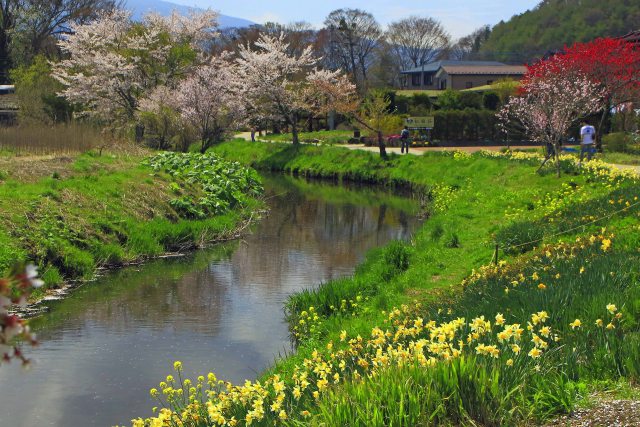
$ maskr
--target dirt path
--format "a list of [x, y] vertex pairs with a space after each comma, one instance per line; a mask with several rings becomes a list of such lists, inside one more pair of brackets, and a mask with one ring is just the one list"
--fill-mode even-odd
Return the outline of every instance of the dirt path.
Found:
[[[426, 152], [461, 151], [469, 153], [473, 153], [484, 150], [497, 152], [505, 148], [504, 144], [499, 146], [478, 146], [456, 147], [413, 147], [409, 150], [409, 154], [414, 155], [421, 155]], [[379, 148], [376, 146], [364, 146], [360, 144], [346, 144], [339, 146], [352, 150], [360, 150], [374, 152], [379, 152]], [[623, 170], [631, 170], [640, 175], [640, 166], [615, 164], [611, 163], [613, 167]], [[235, 135], [237, 138], [241, 138], [250, 141], [251, 139], [251, 132], [243, 132]], [[386, 152], [391, 153], [402, 154], [399, 147], [386, 147]], [[271, 142], [266, 140], [260, 140], [256, 134], [256, 140], [266, 142]], [[531, 147], [521, 147], [524, 148], [533, 148]], [[519, 147], [511, 147], [516, 149]]]

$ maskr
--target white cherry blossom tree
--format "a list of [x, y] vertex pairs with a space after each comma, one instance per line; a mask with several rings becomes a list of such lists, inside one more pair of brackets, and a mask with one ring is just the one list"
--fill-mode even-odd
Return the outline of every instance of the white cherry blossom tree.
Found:
[[246, 115], [243, 86], [240, 80], [237, 65], [229, 60], [227, 55], [213, 57], [210, 62], [195, 69], [193, 73], [182, 83], [176, 97], [176, 106], [183, 119], [195, 129], [201, 142], [201, 152], [205, 152], [211, 145], [221, 141], [230, 130], [236, 129], [243, 125]]
[[59, 42], [61, 50], [67, 55], [67, 59], [53, 65], [53, 76], [66, 87], [60, 94], [72, 102], [82, 104], [87, 114], [96, 116], [109, 123], [123, 124], [134, 120], [141, 99], [156, 87], [162, 85], [173, 88], [202, 57], [202, 46], [215, 35], [217, 13], [210, 11], [198, 13], [185, 17], [175, 13], [167, 17], [152, 14], [146, 16], [142, 22], [132, 22], [129, 11], [115, 10], [100, 15], [95, 21], [74, 27], [72, 34]]
[[554, 146], [557, 175], [560, 175], [559, 155], [561, 142], [571, 126], [577, 120], [599, 111], [603, 108], [604, 93], [602, 89], [583, 75], [566, 72], [554, 62], [548, 62], [535, 65], [535, 74], [530, 72], [524, 77], [520, 90], [522, 95], [513, 97], [497, 114], [504, 126], [512, 120], [516, 120], [521, 123], [532, 140]]
[[279, 36], [262, 35], [256, 43], [257, 50], [253, 50], [248, 46], [244, 46], [240, 49], [237, 61], [240, 80], [244, 88], [244, 93], [250, 115], [282, 122], [291, 128], [294, 146], [299, 144], [299, 120], [304, 116], [325, 113], [329, 111], [338, 111], [350, 108], [355, 88], [339, 71], [333, 72], [316, 69], [318, 59], [314, 57], [311, 45], [307, 47], [298, 54], [290, 54], [283, 34]]

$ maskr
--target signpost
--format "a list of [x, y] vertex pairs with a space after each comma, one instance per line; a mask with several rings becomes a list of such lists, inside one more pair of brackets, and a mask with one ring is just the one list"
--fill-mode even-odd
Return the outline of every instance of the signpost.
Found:
[[433, 129], [435, 121], [434, 116], [425, 116], [423, 117], [411, 117], [404, 119], [404, 123], [408, 128], [413, 129]]
[[435, 121], [434, 116], [426, 116], [422, 117], [411, 117], [404, 119], [404, 124], [408, 129], [413, 130], [417, 132], [417, 138], [414, 138], [414, 144], [416, 140], [417, 140], [429, 145], [429, 141], [431, 140], [431, 131], [434, 127]]

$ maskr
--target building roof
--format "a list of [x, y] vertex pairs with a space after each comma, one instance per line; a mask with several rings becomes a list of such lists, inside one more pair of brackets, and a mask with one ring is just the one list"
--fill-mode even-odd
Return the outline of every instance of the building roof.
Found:
[[633, 31], [623, 36], [619, 37], [619, 38], [632, 43], [640, 43], [640, 30], [636, 30], [638, 31]]
[[406, 70], [401, 71], [401, 74], [409, 74], [421, 72], [431, 72], [436, 73], [441, 67], [448, 66], [502, 66], [506, 65], [500, 62], [492, 61], [469, 61], [447, 60], [441, 60], [426, 64]]
[[453, 65], [442, 67], [443, 71], [450, 75], [524, 75], [527, 69], [525, 66], [502, 65], [484, 66], [466, 66]]

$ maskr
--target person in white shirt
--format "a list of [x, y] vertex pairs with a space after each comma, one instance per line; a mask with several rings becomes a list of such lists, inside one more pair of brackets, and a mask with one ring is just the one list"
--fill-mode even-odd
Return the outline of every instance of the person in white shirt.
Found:
[[587, 155], [587, 161], [591, 160], [595, 145], [596, 137], [596, 132], [595, 128], [587, 123], [589, 122], [583, 121], [583, 125], [580, 130], [581, 143], [580, 146], [580, 160], [579, 164], [581, 164], [583, 160], [585, 152]]

